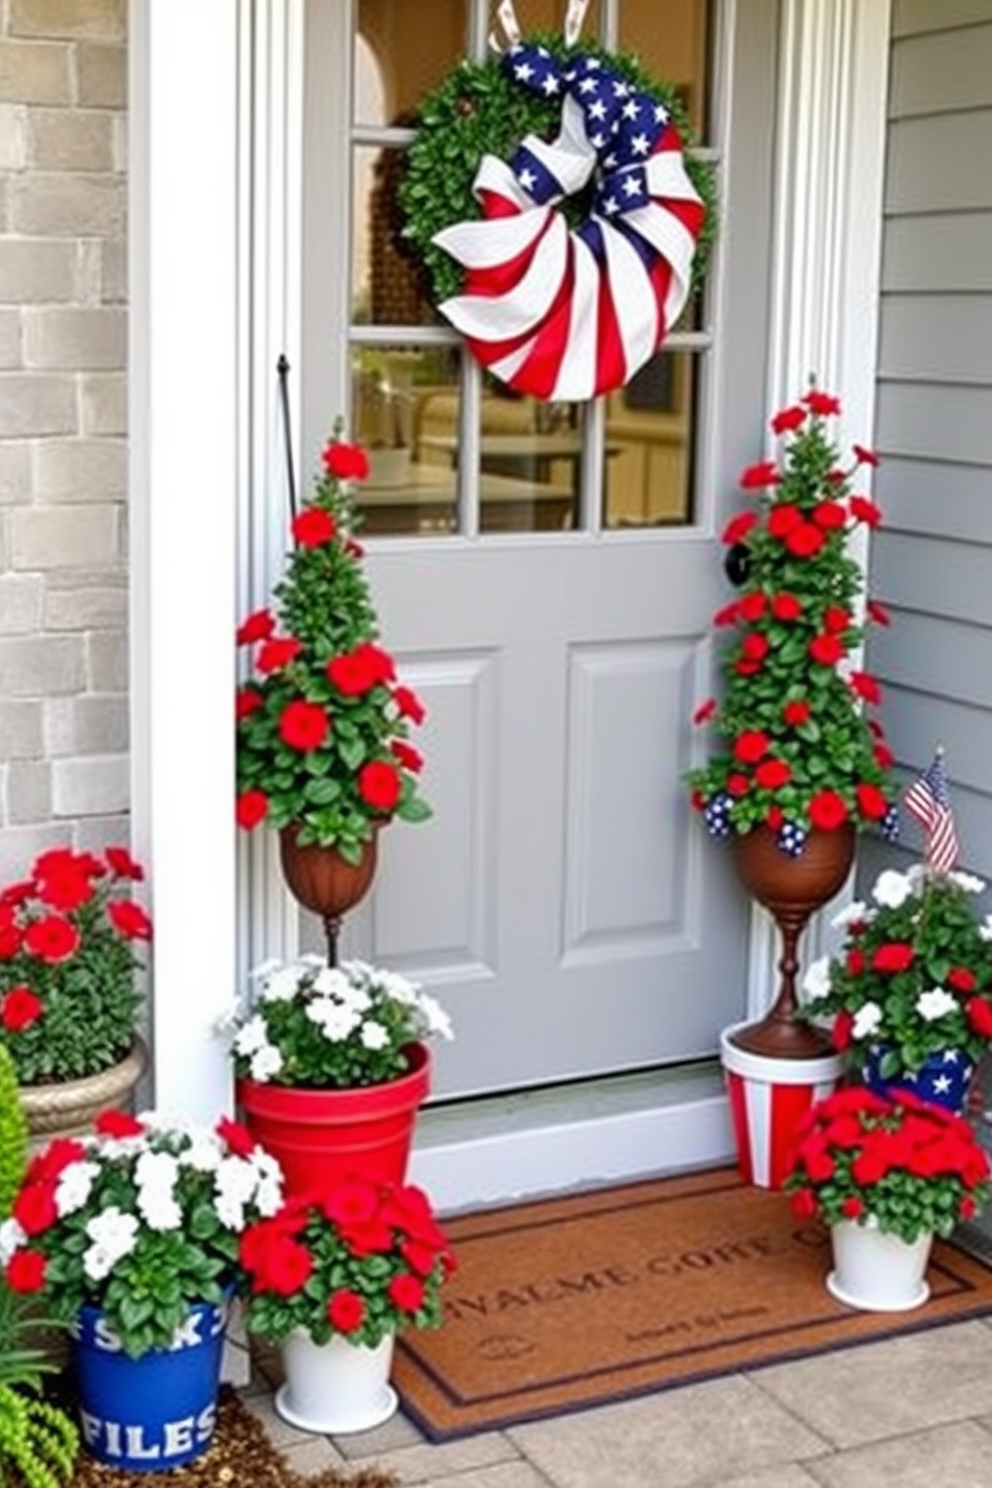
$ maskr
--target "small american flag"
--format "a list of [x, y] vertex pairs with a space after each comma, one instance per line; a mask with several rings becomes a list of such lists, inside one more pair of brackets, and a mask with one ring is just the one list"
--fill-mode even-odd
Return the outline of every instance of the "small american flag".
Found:
[[943, 760], [943, 751], [938, 747], [931, 765], [910, 786], [904, 798], [907, 810], [923, 825], [927, 835], [924, 857], [925, 863], [936, 872], [948, 872], [956, 863], [959, 853], [959, 844]]

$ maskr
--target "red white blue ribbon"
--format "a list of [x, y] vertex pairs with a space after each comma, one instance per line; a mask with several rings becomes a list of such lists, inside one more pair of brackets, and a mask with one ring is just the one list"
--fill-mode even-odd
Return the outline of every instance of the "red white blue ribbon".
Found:
[[[563, 100], [559, 133], [551, 143], [529, 134], [508, 163], [488, 153], [482, 158], [472, 187], [484, 213], [481, 220], [461, 222], [443, 229], [433, 240], [466, 269], [464, 291], [439, 305], [481, 364], [514, 390], [545, 400], [585, 400], [620, 388], [653, 357], [684, 306], [690, 287], [692, 262], [706, 210], [685, 169], [682, 142], [666, 107], [595, 57], [581, 54], [562, 62], [542, 46], [516, 42], [500, 60], [514, 81], [545, 98]], [[593, 183], [593, 210], [571, 231], [559, 203]]]

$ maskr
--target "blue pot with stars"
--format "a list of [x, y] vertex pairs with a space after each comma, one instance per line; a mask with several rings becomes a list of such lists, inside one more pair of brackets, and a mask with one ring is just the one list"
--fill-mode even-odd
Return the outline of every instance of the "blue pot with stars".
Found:
[[877, 1095], [889, 1099], [894, 1091], [909, 1093], [931, 1104], [938, 1105], [955, 1114], [962, 1114], [975, 1065], [967, 1053], [958, 1049], [947, 1049], [929, 1056], [919, 1071], [913, 1072], [900, 1071], [896, 1076], [886, 1076], [881, 1073], [889, 1050], [884, 1044], [873, 1044], [866, 1049], [862, 1073], [864, 1084]]

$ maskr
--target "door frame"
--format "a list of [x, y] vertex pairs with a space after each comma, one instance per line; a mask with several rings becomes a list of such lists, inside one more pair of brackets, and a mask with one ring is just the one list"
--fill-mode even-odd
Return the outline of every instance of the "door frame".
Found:
[[[132, 811], [136, 847], [152, 864], [156, 935], [153, 1022], [155, 1102], [205, 1118], [231, 1106], [230, 1061], [213, 1025], [235, 991], [237, 967], [266, 954], [292, 953], [296, 916], [280, 887], [271, 844], [262, 842], [238, 861], [233, 846], [230, 693], [236, 582], [239, 610], [262, 592], [282, 547], [277, 499], [284, 479], [274, 386], [275, 357], [285, 350], [296, 377], [303, 337], [299, 275], [305, 203], [302, 174], [305, 0], [216, 0], [206, 13], [198, 0], [130, 0], [131, 138], [131, 623]], [[811, 372], [843, 398], [842, 440], [864, 439], [873, 428], [890, 0], [780, 0], [771, 322], [766, 394], [769, 411], [789, 400]], [[413, 1169], [443, 1208], [724, 1160], [732, 1149], [719, 1073], [704, 1070], [616, 1088], [608, 1099], [595, 1088], [489, 1111], [426, 1113]], [[749, 1011], [760, 1012], [773, 982], [773, 942], [768, 919], [755, 911], [749, 958]], [[730, 22], [745, 0], [726, 0]]]

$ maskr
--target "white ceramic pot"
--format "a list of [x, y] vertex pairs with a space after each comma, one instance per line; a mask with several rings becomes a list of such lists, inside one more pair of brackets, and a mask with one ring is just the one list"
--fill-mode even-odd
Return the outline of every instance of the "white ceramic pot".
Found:
[[758, 1054], [740, 1048], [733, 1040], [734, 1034], [748, 1024], [734, 1024], [721, 1033], [721, 1055], [737, 1147], [739, 1171], [743, 1180], [757, 1187], [780, 1189], [788, 1173], [795, 1128], [813, 1104], [834, 1092], [843, 1067], [841, 1056], [832, 1053], [809, 1059], [781, 1058]]
[[932, 1233], [924, 1233], [909, 1245], [897, 1236], [882, 1232], [872, 1215], [865, 1222], [843, 1221], [831, 1227], [834, 1268], [826, 1278], [826, 1285], [831, 1294], [841, 1302], [861, 1310], [887, 1312], [911, 1310], [925, 1303], [931, 1292], [925, 1276], [933, 1240]]
[[395, 1338], [390, 1333], [374, 1348], [350, 1343], [347, 1339], [335, 1334], [326, 1344], [316, 1345], [305, 1331], [297, 1328], [281, 1345], [285, 1381], [275, 1396], [276, 1411], [292, 1425], [311, 1432], [341, 1434], [368, 1430], [385, 1422], [398, 1409], [397, 1397], [389, 1382]]

